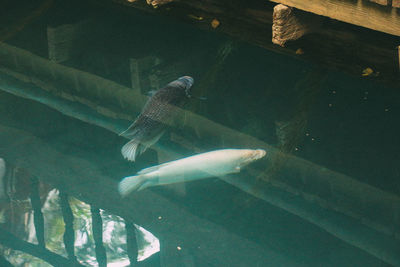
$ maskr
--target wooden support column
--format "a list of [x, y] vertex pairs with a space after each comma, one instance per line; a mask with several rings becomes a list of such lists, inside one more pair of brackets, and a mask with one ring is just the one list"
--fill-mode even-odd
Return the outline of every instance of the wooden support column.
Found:
[[296, 40], [300, 38], [306, 34], [311, 32], [315, 30], [318, 26], [320, 19], [316, 16], [312, 17], [304, 12], [295, 9], [281, 4], [279, 4], [274, 7], [273, 17], [272, 36], [272, 42], [281, 46], [285, 46], [286, 41]]
[[47, 30], [48, 46], [49, 59], [58, 63], [65, 61], [71, 58], [71, 56], [79, 54], [80, 49], [84, 42], [88, 40], [87, 36], [91, 31], [89, 26], [93, 23], [89, 20], [84, 20], [77, 23], [71, 24], [66, 24], [55, 26], [48, 26]]
[[156, 76], [151, 73], [152, 68], [158, 65], [161, 61], [158, 57], [152, 56], [149, 56], [141, 58], [130, 58], [130, 64], [131, 80], [132, 88], [139, 91], [143, 93], [150, 90], [155, 90], [159, 89], [160, 83]]
[[399, 72], [400, 70], [400, 44], [397, 48], [398, 52], [398, 62]]

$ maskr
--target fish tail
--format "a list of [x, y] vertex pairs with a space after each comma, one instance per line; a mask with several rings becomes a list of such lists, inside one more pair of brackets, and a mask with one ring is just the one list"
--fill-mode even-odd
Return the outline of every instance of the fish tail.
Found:
[[122, 147], [121, 152], [124, 158], [130, 161], [135, 161], [136, 157], [141, 154], [145, 152], [148, 148], [159, 140], [162, 135], [163, 135], [164, 131], [161, 131], [160, 133], [150, 138], [144, 138], [142, 134], [136, 134], [136, 136], [129, 142]]
[[134, 175], [136, 176], [131, 176], [125, 177], [120, 183], [119, 181], [118, 188], [119, 194], [123, 197], [127, 196], [130, 192], [134, 191], [138, 191], [142, 190], [147, 187], [145, 184], [147, 181], [146, 177], [143, 175]]
[[134, 139], [122, 146], [121, 152], [124, 158], [130, 161], [135, 161], [137, 155], [145, 151], [144, 150], [143, 145], [140, 144], [140, 140], [136, 139]]

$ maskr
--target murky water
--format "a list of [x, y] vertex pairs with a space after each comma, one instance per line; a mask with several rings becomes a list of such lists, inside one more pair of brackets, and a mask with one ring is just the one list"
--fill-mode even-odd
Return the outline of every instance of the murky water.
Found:
[[[354, 77], [253, 46], [210, 31], [206, 32], [176, 21], [139, 12], [124, 12], [98, 7], [71, 13], [71, 17], [59, 15], [63, 7], [54, 6], [10, 33], [0, 47], [0, 225], [1, 266], [71, 266], [76, 263], [85, 266], [232, 266], [393, 266], [400, 265], [400, 201], [399, 126], [398, 122], [400, 97], [398, 89], [374, 81], [373, 77]], [[189, 182], [150, 187], [121, 199], [117, 189], [120, 180], [145, 168], [199, 153], [224, 148], [266, 149], [265, 157], [243, 168], [240, 173]], [[123, 159], [120, 149], [128, 140], [118, 135], [136, 118], [147, 99], [148, 91], [157, 89], [183, 75], [194, 76], [193, 96], [158, 142], [131, 163]]]

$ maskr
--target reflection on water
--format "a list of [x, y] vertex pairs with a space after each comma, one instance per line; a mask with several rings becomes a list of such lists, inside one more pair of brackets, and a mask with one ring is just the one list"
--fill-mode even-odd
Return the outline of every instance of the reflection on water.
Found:
[[[23, 210], [16, 208], [21, 206], [22, 199], [14, 199], [8, 203], [3, 203], [1, 211], [2, 219], [2, 230], [15, 234], [17, 238], [30, 243], [37, 244], [35, 257], [29, 252], [29, 248], [20, 247], [17, 251], [3, 247], [3, 254], [8, 261], [16, 266], [21, 266], [27, 264], [31, 266], [51, 266], [48, 262], [53, 262], [51, 252], [76, 260], [81, 264], [88, 265], [113, 266], [128, 266], [130, 262], [127, 252], [127, 238], [125, 221], [121, 217], [110, 214], [100, 209], [101, 220], [94, 221], [91, 206], [75, 198], [71, 197], [67, 203], [62, 204], [62, 197], [57, 189], [52, 189], [41, 196], [43, 204], [34, 202], [32, 198], [32, 192], [30, 198], [32, 206], [27, 202]], [[138, 225], [134, 225], [138, 250], [137, 255], [137, 261], [142, 261], [150, 257], [160, 250], [159, 240], [147, 230]], [[104, 247], [107, 257], [99, 261], [99, 246]], [[101, 240], [100, 244], [94, 240], [98, 230], [100, 230]], [[71, 209], [73, 218], [68, 218], [63, 209]], [[40, 246], [46, 247], [49, 252], [40, 254]], [[74, 236], [65, 238], [70, 229]], [[72, 246], [72, 253], [67, 253], [67, 246]], [[39, 205], [39, 209], [43, 213], [37, 213], [35, 205]], [[44, 232], [37, 231], [38, 228], [44, 228]], [[96, 222], [102, 224], [95, 227]], [[20, 179], [17, 175], [14, 179]], [[62, 206], [68, 204], [68, 208]], [[44, 240], [39, 242], [40, 238]], [[36, 219], [41, 218], [45, 220]]]
[[[324, 69], [207, 32], [196, 31], [191, 26], [137, 12], [129, 14], [89, 4], [76, 13], [57, 2], [50, 10], [45, 1], [34, 23], [25, 23], [23, 28], [10, 33], [6, 43], [0, 43], [0, 255], [0, 265], [31, 266], [129, 266], [322, 266], [400, 266], [400, 201], [398, 123], [398, 89]], [[144, 169], [197, 154], [227, 148], [264, 149], [267, 154], [237, 173], [190, 182], [174, 177], [164, 181], [158, 177], [160, 185], [133, 192], [123, 199], [118, 192], [118, 184], [122, 178], [139, 172]], [[123, 159], [119, 150], [128, 140], [119, 135], [138, 116], [147, 100], [148, 91], [157, 89], [183, 75], [193, 76], [195, 80], [188, 106], [177, 109], [177, 117], [162, 127], [164, 135], [132, 163]], [[23, 13], [9, 17], [14, 23]], [[218, 176], [227, 172], [213, 172]]]

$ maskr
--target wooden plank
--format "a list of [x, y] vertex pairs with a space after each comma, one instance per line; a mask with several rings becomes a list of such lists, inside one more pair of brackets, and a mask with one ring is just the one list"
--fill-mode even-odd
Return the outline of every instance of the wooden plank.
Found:
[[400, 0], [392, 0], [392, 6], [395, 7], [400, 7]]
[[370, 0], [368, 1], [372, 2], [382, 5], [388, 5], [389, 1], [388, 3], [388, 0]]
[[270, 1], [283, 4], [320, 15], [329, 17], [338, 20], [382, 32], [398, 36], [400, 36], [400, 17], [395, 13], [391, 14], [390, 10], [386, 7], [380, 7], [376, 5], [366, 4], [360, 0], [356, 1], [328, 0], [323, 1], [317, 0], [270, 0]]
[[400, 44], [398, 47], [398, 58], [399, 70], [400, 72]]

